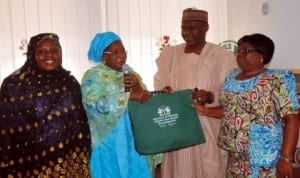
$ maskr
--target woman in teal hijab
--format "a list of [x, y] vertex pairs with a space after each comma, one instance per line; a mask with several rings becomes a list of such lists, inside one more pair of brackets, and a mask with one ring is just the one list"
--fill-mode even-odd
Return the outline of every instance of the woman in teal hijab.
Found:
[[[124, 76], [123, 68], [126, 66], [126, 52], [119, 36], [112, 32], [98, 33], [91, 42], [88, 54], [89, 59], [99, 64], [90, 69], [84, 74], [81, 86], [84, 106], [87, 112], [92, 136], [92, 151], [90, 165], [91, 174], [93, 178], [151, 178], [150, 170], [146, 156], [142, 156], [135, 150], [134, 141], [127, 105], [129, 99], [136, 100], [142, 102], [148, 99], [151, 95], [141, 84], [140, 79], [137, 74], [130, 69], [128, 75]], [[124, 88], [129, 88], [131, 92], [126, 92]]]

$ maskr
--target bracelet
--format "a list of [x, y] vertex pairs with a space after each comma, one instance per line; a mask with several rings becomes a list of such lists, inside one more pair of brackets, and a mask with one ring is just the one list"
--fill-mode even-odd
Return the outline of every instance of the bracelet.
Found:
[[280, 156], [279, 159], [281, 159], [285, 161], [286, 162], [290, 163], [294, 163], [294, 160], [287, 158], [283, 156]]
[[151, 91], [150, 93], [151, 95], [155, 95], [165, 93], [163, 90], [154, 90], [156, 91]]

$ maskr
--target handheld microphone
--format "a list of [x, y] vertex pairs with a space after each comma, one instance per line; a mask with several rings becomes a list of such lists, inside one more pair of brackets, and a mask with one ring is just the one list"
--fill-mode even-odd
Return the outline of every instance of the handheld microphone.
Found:
[[[133, 70], [128, 64], [124, 64], [122, 67], [122, 70], [124, 74], [124, 77], [127, 76], [130, 71], [134, 71]], [[130, 88], [129, 87], [125, 87], [125, 92], [130, 92]]]

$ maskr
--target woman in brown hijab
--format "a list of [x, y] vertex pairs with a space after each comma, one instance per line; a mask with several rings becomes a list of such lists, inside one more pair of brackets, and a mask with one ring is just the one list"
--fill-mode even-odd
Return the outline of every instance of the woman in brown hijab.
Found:
[[90, 146], [90, 134], [86, 115], [82, 105], [80, 85], [72, 75], [62, 67], [62, 53], [58, 35], [50, 33], [43, 33], [32, 37], [28, 45], [27, 60], [23, 66], [5, 79], [1, 87], [0, 100], [0, 161], [0, 177], [81, 177], [89, 177], [88, 165]]

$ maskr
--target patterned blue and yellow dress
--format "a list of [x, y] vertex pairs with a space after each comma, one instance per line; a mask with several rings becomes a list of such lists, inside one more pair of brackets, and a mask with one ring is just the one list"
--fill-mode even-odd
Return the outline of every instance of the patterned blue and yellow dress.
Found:
[[292, 72], [284, 70], [268, 70], [262, 74], [247, 80], [236, 80], [236, 77], [241, 71], [238, 68], [230, 73], [226, 79], [222, 88], [222, 92], [220, 98], [220, 102], [224, 110], [225, 116], [222, 120], [219, 138], [219, 146], [229, 151], [229, 157], [226, 177], [245, 177], [249, 178], [266, 177], [276, 177], [276, 166], [279, 158], [283, 136], [283, 122], [281, 118], [288, 114], [298, 114], [300, 106], [297, 99], [295, 78]]

